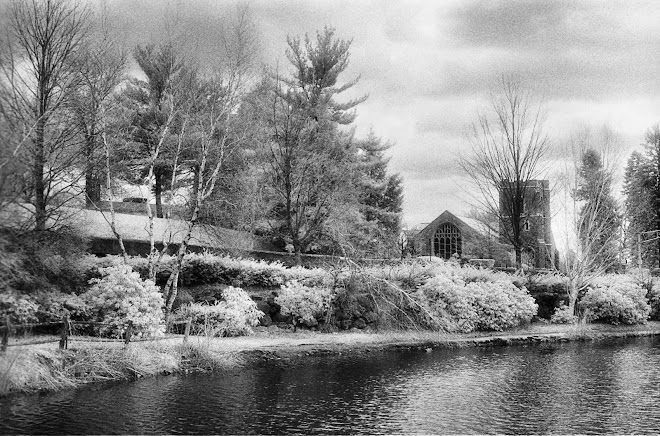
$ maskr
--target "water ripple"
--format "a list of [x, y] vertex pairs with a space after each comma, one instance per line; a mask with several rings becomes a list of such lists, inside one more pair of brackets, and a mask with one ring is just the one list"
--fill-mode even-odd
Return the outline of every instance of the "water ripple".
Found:
[[0, 400], [0, 433], [79, 434], [347, 434], [494, 434], [560, 434], [571, 433], [592, 434], [657, 433], [660, 429], [660, 342], [652, 337], [632, 340], [500, 348], [481, 348], [419, 352], [374, 353], [368, 357], [334, 357], [312, 358], [285, 366], [276, 364], [227, 374], [202, 374], [156, 378], [42, 395], [26, 395]]

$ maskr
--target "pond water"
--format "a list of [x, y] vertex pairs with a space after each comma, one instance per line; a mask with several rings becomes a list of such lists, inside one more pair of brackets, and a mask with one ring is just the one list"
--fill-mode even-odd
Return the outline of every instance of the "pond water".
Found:
[[281, 434], [285, 433], [328, 434], [420, 433], [424, 434], [509, 433], [660, 433], [660, 338], [634, 339], [512, 347], [470, 348], [449, 350], [380, 352], [354, 357], [349, 356], [317, 357], [286, 363], [271, 362], [231, 373], [160, 377], [46, 394], [16, 396], [0, 400], [0, 433], [77, 434]]

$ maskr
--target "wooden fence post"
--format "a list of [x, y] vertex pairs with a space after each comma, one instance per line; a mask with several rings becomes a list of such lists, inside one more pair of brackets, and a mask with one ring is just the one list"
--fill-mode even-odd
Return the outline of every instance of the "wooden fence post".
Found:
[[69, 315], [68, 311], [65, 311], [65, 313], [63, 317], [61, 333], [61, 338], [59, 344], [59, 348], [62, 349], [68, 349], [69, 324]]
[[192, 319], [193, 318], [188, 318], [188, 319], [185, 326], [184, 333], [183, 343], [187, 343], [189, 337]]
[[8, 342], [10, 333], [11, 325], [9, 315], [5, 315], [5, 328], [2, 336], [2, 340], [0, 348], [1, 353], [2, 352], [6, 352], [8, 346]]
[[130, 343], [131, 337], [133, 333], [133, 324], [131, 320], [130, 322], [129, 320], [127, 329], [125, 333], [125, 344], [127, 345]]

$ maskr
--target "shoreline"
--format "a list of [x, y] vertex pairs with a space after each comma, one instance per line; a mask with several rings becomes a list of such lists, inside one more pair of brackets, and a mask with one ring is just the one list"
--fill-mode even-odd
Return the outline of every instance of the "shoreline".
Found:
[[520, 346], [533, 344], [596, 340], [660, 335], [660, 322], [649, 322], [643, 325], [629, 326], [617, 326], [597, 324], [575, 325], [556, 325], [537, 323], [501, 332], [479, 332], [467, 334], [454, 334], [426, 331], [345, 331], [329, 333], [306, 331], [293, 332], [278, 327], [257, 328], [252, 336], [224, 338], [191, 337], [188, 343], [182, 344], [182, 335], [153, 342], [136, 342], [126, 346], [117, 342], [90, 342], [72, 340], [68, 350], [59, 350], [56, 344], [29, 345], [10, 347], [6, 353], [0, 353], [0, 398], [19, 394], [75, 388], [92, 383], [135, 379], [160, 375], [183, 374], [192, 372], [229, 371], [269, 361], [291, 361], [309, 357], [372, 353], [401, 350], [417, 350], [429, 352], [444, 348]]
[[449, 334], [423, 331], [417, 332], [382, 332], [382, 340], [374, 341], [344, 341], [345, 336], [339, 336], [337, 342], [312, 342], [277, 344], [260, 348], [248, 348], [237, 350], [240, 355], [263, 360], [285, 360], [308, 356], [341, 354], [354, 352], [358, 353], [417, 349], [429, 352], [435, 349], [481, 347], [523, 346], [533, 344], [611, 339], [654, 336], [660, 334], [660, 322], [650, 322], [644, 325], [627, 326], [599, 325], [595, 324], [583, 326], [547, 325], [551, 331], [542, 331], [546, 329], [535, 329], [525, 332], [526, 328], [500, 332], [479, 332], [467, 334]]

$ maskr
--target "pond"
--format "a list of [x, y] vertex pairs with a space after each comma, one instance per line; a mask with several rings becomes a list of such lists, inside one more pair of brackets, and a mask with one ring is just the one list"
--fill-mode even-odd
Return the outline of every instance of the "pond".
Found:
[[160, 377], [46, 394], [16, 396], [0, 400], [0, 433], [76, 434], [246, 434], [281, 434], [285, 433], [328, 434], [419, 433], [423, 434], [510, 433], [659, 433], [660, 426], [660, 338], [639, 338], [635, 339], [550, 344], [520, 347], [502, 347], [380, 352], [351, 356], [314, 357], [294, 362], [269, 362], [231, 373]]

